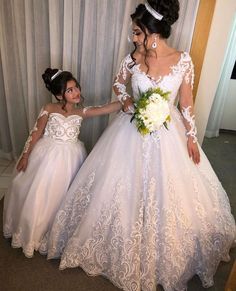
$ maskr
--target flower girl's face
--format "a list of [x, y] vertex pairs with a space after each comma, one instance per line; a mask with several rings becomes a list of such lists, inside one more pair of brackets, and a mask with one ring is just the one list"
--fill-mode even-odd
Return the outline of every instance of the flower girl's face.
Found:
[[67, 85], [66, 90], [64, 96], [67, 102], [70, 103], [75, 104], [80, 102], [81, 98], [81, 94], [80, 90], [78, 86], [74, 80], [71, 80], [67, 82]]

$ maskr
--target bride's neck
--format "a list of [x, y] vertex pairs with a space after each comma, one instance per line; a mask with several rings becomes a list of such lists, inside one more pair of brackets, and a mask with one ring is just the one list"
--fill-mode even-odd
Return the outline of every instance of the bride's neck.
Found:
[[153, 57], [157, 58], [161, 57], [165, 57], [175, 52], [176, 50], [173, 48], [167, 45], [166, 41], [162, 39], [159, 39], [157, 44], [157, 48], [148, 50], [147, 55], [149, 57]]

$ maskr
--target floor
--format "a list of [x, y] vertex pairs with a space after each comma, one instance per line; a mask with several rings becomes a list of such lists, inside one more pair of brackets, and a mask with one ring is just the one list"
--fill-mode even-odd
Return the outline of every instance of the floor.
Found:
[[7, 189], [11, 180], [11, 176], [15, 165], [15, 162], [13, 162], [3, 159], [0, 158], [0, 200], [1, 200], [6, 192]]
[[[1, 284], [0, 290], [9, 291], [30, 291], [34, 290], [39, 291], [72, 291], [76, 290], [81, 291], [95, 291], [93, 290], [105, 291], [120, 290], [114, 286], [107, 280], [100, 276], [95, 278], [89, 277], [80, 269], [68, 269], [62, 272], [58, 272], [58, 267], [59, 261], [48, 261], [37, 252], [32, 260], [26, 259], [19, 248], [14, 250], [10, 247], [10, 243], [1, 237], [0, 244], [3, 256], [0, 261], [0, 277], [5, 278]], [[211, 163], [220, 180], [225, 188], [230, 200], [233, 214], [236, 218], [236, 135], [224, 133], [219, 138], [205, 139], [203, 145], [203, 149]], [[224, 291], [224, 287], [228, 278], [234, 262], [236, 258], [236, 249], [231, 250], [231, 263], [221, 263], [215, 276], [215, 285], [208, 291]], [[15, 163], [0, 158], [0, 200], [1, 200], [11, 180], [11, 176]], [[188, 291], [201, 291], [205, 290], [201, 285], [200, 280], [195, 276], [188, 284]], [[45, 277], [49, 280], [44, 281]], [[161, 287], [157, 290], [163, 290]], [[26, 275], [30, 273], [30, 276]]]

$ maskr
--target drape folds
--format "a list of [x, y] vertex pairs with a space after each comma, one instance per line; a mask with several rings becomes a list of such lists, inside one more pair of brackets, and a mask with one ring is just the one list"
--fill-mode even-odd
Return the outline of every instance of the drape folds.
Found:
[[[0, 156], [8, 158], [16, 158], [20, 154], [29, 131], [33, 126], [38, 113], [41, 107], [52, 100], [52, 97], [45, 87], [42, 80], [41, 75], [47, 67], [59, 68], [71, 71], [78, 79], [82, 87], [82, 94], [85, 98], [85, 105], [96, 105], [106, 103], [112, 99], [112, 83], [121, 59], [128, 53], [132, 46], [127, 39], [128, 31], [130, 27], [130, 15], [138, 3], [145, 2], [138, 0], [9, 0], [0, 0]], [[189, 51], [196, 14], [199, 0], [181, 0], [180, 19], [174, 27], [173, 32], [169, 42], [179, 49]], [[108, 123], [108, 116], [86, 120], [82, 127], [81, 138], [85, 143], [88, 150], [92, 148]]]
[[216, 93], [209, 117], [206, 132], [206, 136], [210, 138], [219, 136], [220, 127], [221, 125], [224, 111], [224, 107], [228, 93], [229, 85], [232, 72], [235, 63], [236, 57], [236, 49], [235, 51], [236, 43], [236, 15], [235, 15], [231, 33], [229, 39], [228, 46], [226, 52], [222, 71], [221, 76]]

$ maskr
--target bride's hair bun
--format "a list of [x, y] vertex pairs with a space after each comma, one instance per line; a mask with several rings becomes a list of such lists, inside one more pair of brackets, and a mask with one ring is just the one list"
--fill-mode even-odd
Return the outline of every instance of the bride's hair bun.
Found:
[[162, 15], [163, 15], [163, 19], [167, 24], [171, 25], [177, 21], [179, 16], [179, 1], [177, 0], [149, 0], [148, 2], [151, 6], [151, 7]]
[[179, 16], [179, 0], [149, 0], [148, 3], [154, 10], [163, 16], [161, 20], [156, 19], [146, 8], [144, 4], [139, 4], [136, 9], [135, 12], [131, 15], [132, 21], [136, 23], [144, 32], [146, 28], [150, 33], [155, 33], [159, 34], [163, 38], [168, 38], [171, 33], [171, 25], [175, 23]]

